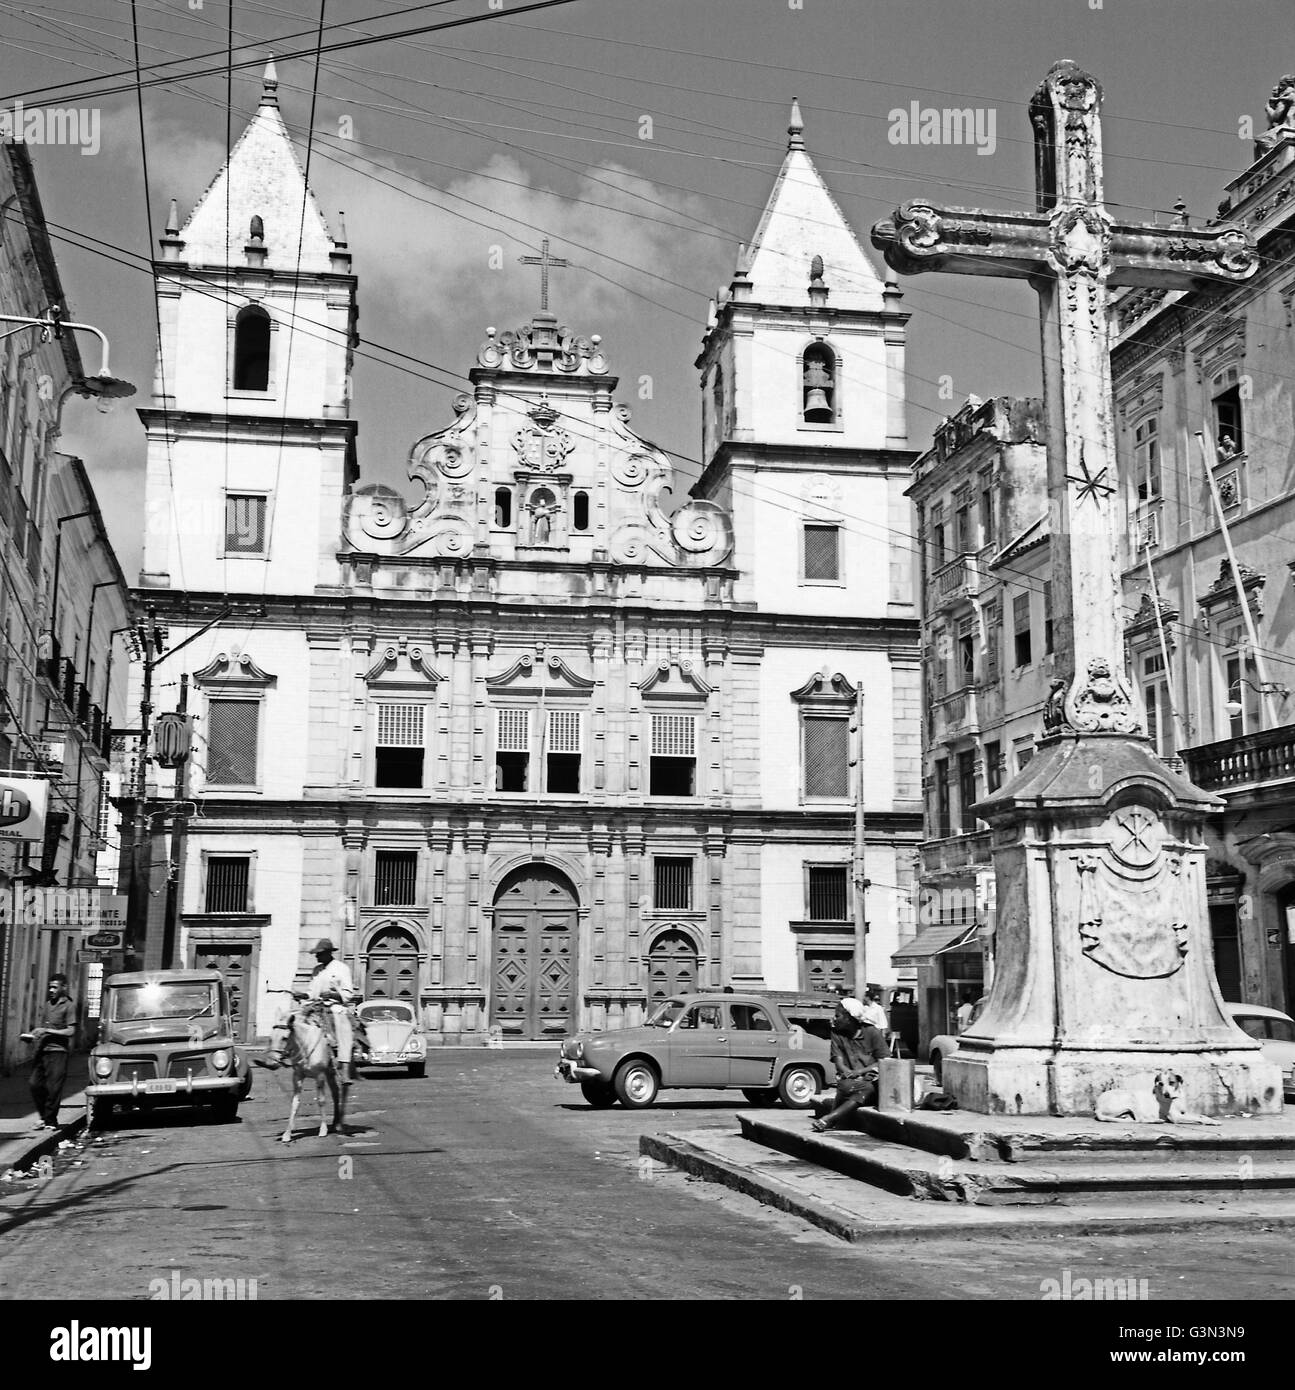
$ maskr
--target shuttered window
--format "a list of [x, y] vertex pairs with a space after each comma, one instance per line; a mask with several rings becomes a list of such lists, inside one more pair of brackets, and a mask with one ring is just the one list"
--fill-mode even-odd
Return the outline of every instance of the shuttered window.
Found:
[[501, 791], [525, 792], [529, 787], [530, 741], [530, 709], [502, 708], [496, 711], [496, 789]]
[[582, 716], [580, 711], [559, 709], [548, 711], [546, 747], [545, 791], [551, 794], [572, 795], [579, 793], [582, 743]]
[[248, 911], [248, 897], [250, 860], [248, 856], [212, 856], [207, 859], [206, 870], [206, 895], [205, 910], [209, 913], [240, 913]]
[[803, 573], [805, 581], [835, 582], [840, 580], [839, 526], [808, 524], [804, 526], [803, 541]]
[[502, 752], [521, 753], [528, 753], [530, 744], [530, 711], [525, 709], [499, 709], [497, 713], [497, 749]]
[[207, 783], [216, 786], [253, 786], [257, 785], [258, 742], [260, 702], [253, 700], [213, 699], [209, 701], [207, 716]]
[[696, 794], [696, 715], [655, 714], [651, 716], [651, 744], [649, 794], [667, 796], [691, 796]]
[[803, 763], [805, 798], [810, 799], [844, 799], [850, 795], [850, 783], [848, 758], [849, 726], [847, 718], [835, 717], [806, 716], [803, 722]]
[[848, 919], [848, 900], [847, 896], [848, 876], [846, 864], [825, 866], [809, 866], [808, 873], [809, 921], [843, 921]]
[[425, 705], [413, 702], [383, 702], [376, 705], [377, 718], [374, 785], [381, 787], [404, 788], [421, 788], [423, 784], [425, 754], [424, 741]]
[[693, 862], [691, 858], [673, 857], [659, 857], [654, 859], [654, 907], [659, 910], [670, 911], [690, 911], [693, 904]]
[[415, 904], [417, 900], [417, 878], [418, 856], [416, 851], [377, 851], [375, 857], [374, 895], [373, 902], [379, 906], [406, 906]]

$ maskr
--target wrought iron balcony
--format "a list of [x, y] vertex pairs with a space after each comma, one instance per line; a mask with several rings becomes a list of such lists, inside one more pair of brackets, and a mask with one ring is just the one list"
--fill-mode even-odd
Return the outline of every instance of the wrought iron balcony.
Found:
[[928, 840], [921, 847], [922, 872], [933, 873], [967, 867], [989, 865], [992, 861], [992, 831], [983, 830], [937, 839]]
[[1182, 754], [1191, 780], [1204, 789], [1229, 791], [1295, 781], [1295, 724], [1183, 750]]

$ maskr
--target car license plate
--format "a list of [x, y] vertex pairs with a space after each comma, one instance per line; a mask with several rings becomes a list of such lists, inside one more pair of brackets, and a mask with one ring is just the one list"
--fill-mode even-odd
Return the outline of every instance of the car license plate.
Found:
[[146, 1094], [168, 1094], [175, 1093], [178, 1089], [178, 1083], [173, 1080], [152, 1080], [145, 1083], [144, 1089]]

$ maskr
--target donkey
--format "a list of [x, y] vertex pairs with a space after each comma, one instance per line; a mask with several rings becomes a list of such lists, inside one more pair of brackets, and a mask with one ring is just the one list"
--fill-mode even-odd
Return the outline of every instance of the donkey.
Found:
[[[275, 1027], [289, 1033], [290, 1044], [288, 1053], [293, 1075], [292, 1101], [286, 1129], [280, 1137], [281, 1143], [291, 1143], [304, 1083], [308, 1076], [315, 1078], [320, 1116], [319, 1138], [325, 1137], [329, 1132], [344, 1133], [347, 1085], [340, 1083], [334, 1048], [321, 1019], [322, 1007], [315, 1001], [297, 1004]], [[324, 1117], [324, 1083], [332, 1095], [333, 1119], [331, 1127]]]

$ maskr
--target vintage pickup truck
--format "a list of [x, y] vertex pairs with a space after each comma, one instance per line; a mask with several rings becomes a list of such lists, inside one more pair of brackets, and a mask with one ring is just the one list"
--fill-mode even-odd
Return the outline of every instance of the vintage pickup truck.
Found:
[[651, 1106], [660, 1090], [676, 1088], [739, 1089], [753, 1105], [769, 1106], [780, 1100], [789, 1107], [808, 1108], [815, 1093], [836, 1079], [829, 1058], [828, 1034], [837, 999], [833, 996], [714, 992], [679, 996], [660, 1002], [641, 1027], [584, 1034], [563, 1041], [555, 1075], [578, 1085], [590, 1106], [607, 1107], [619, 1100], [627, 1108]]

